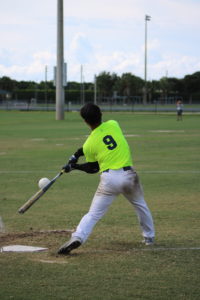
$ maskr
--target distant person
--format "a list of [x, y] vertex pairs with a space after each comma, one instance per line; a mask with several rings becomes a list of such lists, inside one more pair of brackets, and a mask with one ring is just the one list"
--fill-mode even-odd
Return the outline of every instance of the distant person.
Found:
[[177, 121], [182, 120], [183, 106], [182, 101], [180, 100], [178, 100], [176, 104], [177, 114]]
[[[76, 169], [90, 173], [100, 172], [100, 183], [94, 196], [92, 203], [88, 212], [81, 220], [76, 229], [72, 234], [71, 239], [67, 242], [58, 250], [58, 254], [67, 254], [74, 249], [85, 243], [92, 231], [95, 225], [105, 214], [112, 203], [119, 194], [123, 194], [135, 210], [139, 220], [143, 238], [144, 245], [153, 245], [155, 232], [151, 213], [144, 199], [143, 190], [138, 176], [133, 166], [131, 152], [128, 144], [117, 121], [111, 120], [102, 123], [102, 113], [99, 107], [91, 102], [82, 107], [80, 113], [82, 118], [91, 129], [91, 133], [83, 145], [70, 159], [68, 164], [64, 167], [66, 172]], [[84, 155], [87, 163], [77, 164], [78, 158]], [[112, 232], [110, 238], [112, 241]]]

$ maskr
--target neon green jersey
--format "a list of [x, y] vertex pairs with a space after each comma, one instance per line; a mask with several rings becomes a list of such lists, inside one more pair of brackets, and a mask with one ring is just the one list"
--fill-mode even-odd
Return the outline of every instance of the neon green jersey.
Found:
[[117, 121], [111, 120], [110, 121], [104, 122], [99, 126], [93, 130], [85, 142], [83, 146], [83, 151], [87, 162], [93, 162], [98, 161], [99, 165], [100, 171], [101, 172], [108, 169], [119, 169], [126, 166], [132, 166], [132, 160], [130, 151], [129, 146], [126, 140]]

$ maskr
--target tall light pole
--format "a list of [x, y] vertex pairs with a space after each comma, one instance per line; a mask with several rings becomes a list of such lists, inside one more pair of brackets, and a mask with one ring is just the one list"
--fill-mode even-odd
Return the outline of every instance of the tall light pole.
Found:
[[97, 104], [97, 80], [96, 75], [95, 73], [94, 80], [94, 104]]
[[64, 44], [63, 39], [64, 41], [63, 22], [63, 0], [57, 0], [57, 58], [56, 79], [56, 120], [64, 120], [64, 92], [63, 79], [64, 59]]
[[83, 65], [81, 65], [81, 79], [80, 92], [80, 96], [81, 104], [83, 105], [85, 101], [85, 97], [84, 84], [84, 78], [83, 69]]
[[143, 104], [146, 104], [147, 102], [147, 22], [151, 20], [151, 16], [147, 15], [145, 15], [145, 51], [144, 68], [144, 91], [143, 100]]
[[47, 107], [48, 102], [47, 95], [47, 76], [48, 68], [49, 67], [45, 66], [45, 97], [46, 109]]

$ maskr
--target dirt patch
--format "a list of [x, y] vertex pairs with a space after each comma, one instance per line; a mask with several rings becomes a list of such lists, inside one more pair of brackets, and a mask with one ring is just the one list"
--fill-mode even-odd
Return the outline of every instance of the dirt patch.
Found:
[[72, 234], [70, 233], [74, 231], [73, 230], [68, 229], [70, 230], [54, 230], [36, 231], [23, 232], [15, 233], [1, 233], [0, 236], [0, 245], [1, 247], [8, 243], [12, 242], [12, 243], [19, 240], [27, 239], [31, 238], [32, 241], [34, 238], [38, 238], [42, 237], [44, 239], [45, 237], [45, 239], [53, 235], [66, 236], [66, 234]]

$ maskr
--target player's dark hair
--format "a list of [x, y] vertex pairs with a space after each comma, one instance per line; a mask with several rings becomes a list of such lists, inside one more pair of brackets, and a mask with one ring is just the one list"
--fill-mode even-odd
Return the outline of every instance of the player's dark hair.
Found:
[[91, 125], [95, 125], [101, 123], [102, 115], [100, 108], [96, 105], [92, 103], [86, 103], [81, 109], [80, 114], [83, 119], [89, 124]]

